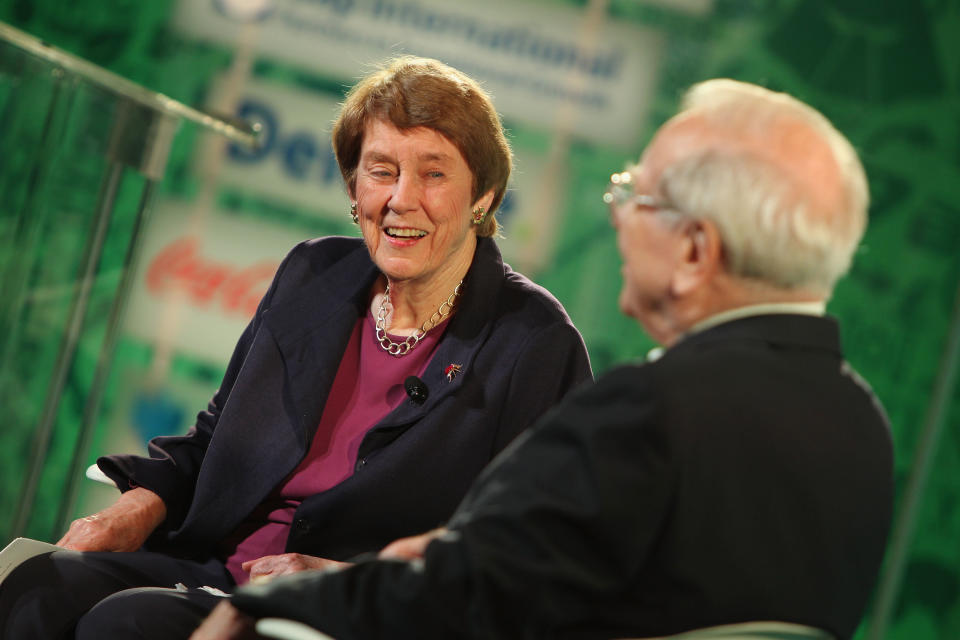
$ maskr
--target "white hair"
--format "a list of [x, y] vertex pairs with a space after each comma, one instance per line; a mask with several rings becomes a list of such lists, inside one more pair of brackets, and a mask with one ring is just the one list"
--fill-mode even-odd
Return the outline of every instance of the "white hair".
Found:
[[869, 194], [864, 170], [851, 144], [822, 114], [788, 95], [732, 80], [718, 79], [694, 85], [685, 96], [681, 113], [694, 112], [710, 127], [733, 136], [749, 133], [756, 140], [772, 140], [784, 133], [784, 123], [803, 124], [827, 145], [838, 168], [842, 197], [829, 199], [828, 206], [808, 187], [802, 189], [788, 167], [750, 149], [748, 145], [726, 144], [705, 144], [697, 151], [668, 166], [661, 175], [659, 189], [681, 212], [714, 222], [722, 237], [728, 269], [736, 276], [755, 279], [781, 288], [810, 290], [829, 296], [837, 280], [846, 273], [866, 225]]

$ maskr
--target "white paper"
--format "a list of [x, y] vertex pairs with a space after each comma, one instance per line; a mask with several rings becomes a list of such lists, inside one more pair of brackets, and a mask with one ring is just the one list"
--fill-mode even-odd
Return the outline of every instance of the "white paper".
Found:
[[0, 584], [18, 566], [25, 561], [38, 555], [64, 549], [53, 544], [22, 537], [15, 539], [0, 552]]

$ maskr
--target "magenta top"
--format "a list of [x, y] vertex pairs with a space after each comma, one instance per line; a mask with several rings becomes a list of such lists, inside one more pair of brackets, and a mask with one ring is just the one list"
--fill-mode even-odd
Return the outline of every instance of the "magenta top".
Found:
[[[226, 566], [238, 585], [246, 584], [250, 577], [240, 566], [245, 561], [283, 553], [295, 510], [305, 498], [328, 490], [352, 475], [360, 445], [367, 432], [407, 398], [402, 382], [409, 376], [423, 374], [448, 324], [446, 320], [426, 334], [415, 348], [402, 357], [393, 356], [383, 350], [376, 339], [374, 316], [369, 312], [356, 323], [342, 357], [315, 435], [304, 459], [260, 504], [225, 541]], [[403, 341], [402, 337], [390, 336], [396, 342]]]

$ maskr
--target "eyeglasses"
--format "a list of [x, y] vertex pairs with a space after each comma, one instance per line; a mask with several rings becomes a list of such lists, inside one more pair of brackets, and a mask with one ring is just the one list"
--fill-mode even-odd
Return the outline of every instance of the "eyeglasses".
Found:
[[636, 207], [656, 211], [666, 210], [675, 211], [674, 207], [663, 201], [649, 195], [636, 194], [632, 179], [632, 174], [627, 171], [612, 174], [607, 188], [602, 196], [603, 202], [611, 208], [611, 213], [615, 210], [623, 209], [624, 205], [631, 204]]

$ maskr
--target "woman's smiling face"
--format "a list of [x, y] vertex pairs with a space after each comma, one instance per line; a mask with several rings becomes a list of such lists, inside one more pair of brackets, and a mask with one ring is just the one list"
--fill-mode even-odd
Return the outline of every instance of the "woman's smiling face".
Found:
[[476, 235], [470, 214], [475, 205], [488, 205], [493, 193], [483, 195], [477, 203], [472, 202], [473, 176], [468, 164], [456, 146], [436, 130], [424, 127], [402, 130], [383, 120], [374, 120], [366, 126], [353, 191], [363, 236], [373, 261], [391, 282], [405, 281], [429, 287], [452, 288], [468, 270], [476, 245]]

